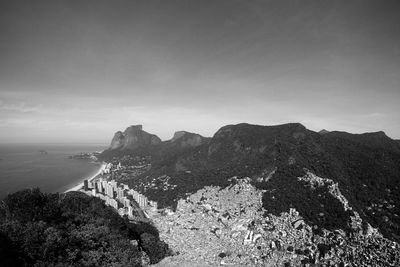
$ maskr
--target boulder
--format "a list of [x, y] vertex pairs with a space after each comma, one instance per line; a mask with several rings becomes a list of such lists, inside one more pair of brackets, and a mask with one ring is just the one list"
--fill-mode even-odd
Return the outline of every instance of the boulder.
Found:
[[301, 219], [297, 220], [292, 223], [292, 225], [295, 229], [300, 230], [302, 226], [304, 223], [305, 222]]
[[249, 229], [242, 224], [237, 224], [232, 227], [232, 231], [246, 231]]
[[253, 242], [255, 243], [258, 239], [262, 237], [262, 235], [260, 234], [255, 234], [253, 237]]
[[252, 243], [253, 242], [253, 238], [254, 232], [252, 231], [248, 230], [245, 238], [243, 243], [244, 245], [248, 245]]

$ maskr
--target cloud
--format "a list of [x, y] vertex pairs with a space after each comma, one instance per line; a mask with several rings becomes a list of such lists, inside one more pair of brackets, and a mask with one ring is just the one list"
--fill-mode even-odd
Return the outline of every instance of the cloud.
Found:
[[364, 116], [367, 118], [371, 118], [376, 119], [383, 118], [387, 116], [387, 114], [378, 112], [373, 112], [375, 113], [371, 113]]
[[10, 111], [23, 113], [36, 112], [42, 108], [42, 106], [40, 105], [28, 105], [24, 102], [12, 103], [4, 103], [1, 99], [0, 101], [0, 110], [5, 111]]

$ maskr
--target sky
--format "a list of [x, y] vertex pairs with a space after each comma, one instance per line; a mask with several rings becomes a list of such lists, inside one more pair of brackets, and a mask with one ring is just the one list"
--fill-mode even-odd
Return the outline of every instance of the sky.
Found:
[[244, 122], [263, 125], [272, 125], [298, 121], [315, 132], [322, 129], [346, 131], [355, 133], [383, 131], [391, 138], [400, 139], [400, 15], [400, 1], [332, 0], [279, 0], [274, 1], [248, 0], [167, 0], [153, 1], [87, 0], [83, 1], [1, 0], [0, 5], [0, 143], [58, 142], [109, 143], [114, 133], [131, 125], [142, 124], [145, 131], [156, 134], [163, 140], [170, 139], [175, 131], [185, 130], [211, 137], [221, 126]]

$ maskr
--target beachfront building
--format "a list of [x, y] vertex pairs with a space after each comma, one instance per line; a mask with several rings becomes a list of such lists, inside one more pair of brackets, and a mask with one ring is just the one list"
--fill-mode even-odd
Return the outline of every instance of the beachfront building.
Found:
[[101, 170], [101, 174], [103, 175], [104, 174], [110, 174], [111, 172], [111, 168], [112, 170], [113, 165], [112, 163], [108, 163], [104, 165], [103, 166]]
[[105, 194], [111, 198], [114, 198], [114, 189], [112, 185], [113, 184], [107, 183], [106, 182], [105, 187], [106, 189]]
[[131, 200], [126, 197], [124, 197], [123, 200], [123, 204], [125, 208], [129, 207], [131, 205], [130, 201]]
[[114, 208], [121, 216], [126, 215], [130, 218], [134, 218], [137, 209], [140, 208], [147, 217], [146, 210], [151, 211], [157, 211], [157, 202], [153, 201], [149, 201], [146, 196], [130, 188], [127, 184], [118, 183], [114, 180], [108, 180], [103, 177], [98, 177], [84, 183], [83, 191], [89, 195], [97, 197], [104, 201], [106, 205]]
[[102, 180], [102, 186], [103, 190], [100, 192], [103, 192], [107, 194], [108, 190], [107, 188], [108, 184], [109, 183], [105, 180]]
[[117, 210], [118, 210], [118, 205], [119, 207], [117, 200], [112, 198], [112, 200], [110, 197], [109, 204], [110, 206]]
[[103, 178], [99, 178], [99, 179], [96, 184], [97, 186], [98, 192], [101, 193], [103, 192], [103, 185], [102, 180], [103, 182]]
[[92, 180], [88, 180], [88, 187], [89, 189], [93, 189], [94, 187], [93, 181]]
[[117, 198], [122, 202], [125, 195], [125, 192], [123, 187], [118, 187], [117, 192]]
[[127, 208], [128, 210], [128, 217], [133, 217], [133, 208], [130, 204]]

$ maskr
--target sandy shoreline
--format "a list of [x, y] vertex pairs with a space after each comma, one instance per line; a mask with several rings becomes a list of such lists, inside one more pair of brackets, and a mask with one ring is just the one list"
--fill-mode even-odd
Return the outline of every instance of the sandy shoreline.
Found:
[[75, 186], [69, 189], [64, 192], [65, 193], [72, 191], [79, 191], [84, 185], [83, 180], [87, 180], [90, 181], [92, 180], [100, 174], [106, 165], [106, 163], [102, 163], [102, 164], [97, 172], [90, 177], [88, 178], [83, 179], [82, 182], [81, 182]]

